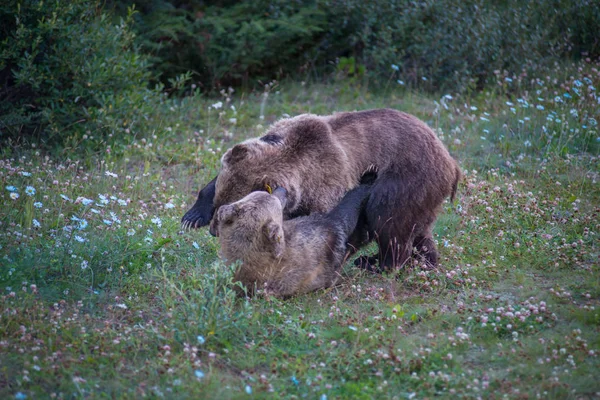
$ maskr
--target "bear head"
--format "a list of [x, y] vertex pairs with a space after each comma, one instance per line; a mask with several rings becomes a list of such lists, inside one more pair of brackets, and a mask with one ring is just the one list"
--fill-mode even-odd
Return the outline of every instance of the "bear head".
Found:
[[[324, 121], [313, 115], [305, 114], [292, 118], [282, 119], [271, 126], [264, 136], [247, 140], [228, 150], [223, 156], [221, 162], [221, 169], [215, 183], [214, 205], [215, 214], [221, 206], [235, 202], [252, 192], [268, 190], [269, 187], [283, 186], [289, 191], [283, 216], [288, 217], [299, 208], [302, 197], [305, 175], [316, 175], [307, 171], [320, 170], [320, 164], [329, 162], [332, 157], [328, 154], [331, 147], [331, 129]], [[210, 233], [215, 234], [212, 228]]]
[[287, 191], [281, 187], [274, 190], [272, 194], [264, 191], [253, 192], [233, 203], [220, 206], [211, 222], [211, 229], [220, 239], [223, 254], [227, 257], [233, 257], [250, 252], [258, 254], [268, 252], [275, 258], [281, 258], [285, 248], [285, 240], [283, 230], [283, 212], [287, 199]]

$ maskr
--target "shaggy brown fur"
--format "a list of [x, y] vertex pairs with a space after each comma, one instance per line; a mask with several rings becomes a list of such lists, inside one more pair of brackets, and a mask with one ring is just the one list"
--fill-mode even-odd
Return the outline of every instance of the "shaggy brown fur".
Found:
[[346, 255], [347, 240], [355, 228], [362, 208], [368, 196], [369, 185], [361, 185], [348, 193], [336, 207], [328, 215], [319, 215], [315, 214], [284, 221], [283, 212], [287, 199], [287, 192], [282, 188], [276, 189], [272, 195], [266, 192], [253, 192], [236, 202], [219, 207], [215, 219], [218, 229], [222, 257], [229, 262], [242, 261], [234, 279], [243, 283], [251, 294], [255, 288], [264, 289], [267, 293], [283, 297], [304, 293], [331, 286], [336, 282]]
[[[193, 217], [201, 208], [206, 216], [215, 209], [238, 200], [251, 192], [263, 189], [265, 184], [288, 188], [288, 200], [284, 212], [284, 218], [331, 210], [348, 190], [356, 186], [363, 171], [370, 165], [375, 165], [379, 172], [359, 227], [351, 239], [351, 245], [357, 248], [371, 240], [378, 241], [380, 268], [401, 267], [411, 255], [414, 246], [434, 266], [437, 262], [437, 254], [432, 237], [432, 228], [445, 197], [454, 196], [461, 174], [458, 165], [432, 130], [424, 123], [412, 115], [389, 109], [378, 109], [365, 111], [337, 113], [331, 116], [321, 116], [306, 114], [276, 122], [263, 137], [248, 140], [227, 151], [222, 159], [222, 168], [213, 186], [202, 190], [214, 196], [212, 207], [194, 206], [182, 220], [190, 226], [201, 226], [207, 222]], [[213, 223], [210, 230], [214, 234], [216, 227]]]

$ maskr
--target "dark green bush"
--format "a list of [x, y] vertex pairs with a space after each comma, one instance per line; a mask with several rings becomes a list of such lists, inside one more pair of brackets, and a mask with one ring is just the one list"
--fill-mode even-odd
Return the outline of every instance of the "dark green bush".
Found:
[[99, 8], [97, 3], [84, 0], [20, 1], [12, 0], [0, 5], [0, 67], [0, 139], [15, 138], [51, 143], [60, 141], [62, 145], [74, 145], [86, 135], [97, 140], [124, 133], [124, 129], [143, 117], [143, 111], [158, 99], [156, 92], [147, 89], [150, 73], [148, 59], [136, 51], [133, 32], [129, 29], [132, 13], [116, 24]]
[[138, 15], [137, 26], [144, 49], [155, 56], [157, 72], [162, 74], [164, 82], [185, 70], [195, 71], [195, 79], [209, 88], [221, 85], [247, 83], [315, 70], [320, 75], [336, 70], [331, 67], [340, 57], [354, 57], [358, 65], [365, 66], [368, 75], [377, 81], [390, 78], [392, 63], [400, 68], [395, 77], [406, 82], [437, 90], [449, 88], [458, 90], [486, 84], [494, 75], [495, 70], [509, 70], [515, 72], [545, 66], [561, 57], [579, 57], [584, 53], [594, 56], [600, 55], [600, 3], [593, 0], [550, 0], [532, 1], [510, 0], [495, 1], [487, 0], [429, 0], [421, 1], [399, 0], [258, 0], [254, 1], [140, 0], [142, 12]]
[[157, 71], [165, 84], [176, 75], [186, 71], [194, 72], [194, 80], [209, 89], [223, 85], [253, 85], [257, 80], [277, 78], [281, 74], [299, 70], [324, 57], [315, 51], [325, 30], [330, 29], [326, 11], [315, 2], [279, 0], [268, 0], [216, 2], [193, 0], [187, 1], [141, 0], [126, 2], [113, 2], [116, 9], [122, 13], [127, 5], [135, 3], [141, 12], [136, 16], [136, 27], [142, 47], [151, 56]]
[[435, 89], [464, 89], [474, 85], [480, 87], [489, 82], [496, 70], [507, 70], [518, 73], [522, 71], [547, 66], [562, 57], [581, 56], [584, 51], [596, 56], [600, 55], [600, 40], [594, 34], [600, 27], [600, 3], [586, 0], [547, 0], [534, 2], [514, 0], [497, 1], [481, 0], [466, 0], [458, 3], [451, 0], [431, 0], [419, 2], [400, 0], [381, 3], [356, 0], [347, 1], [355, 20], [354, 42], [361, 43], [360, 59], [373, 74], [389, 72], [392, 64], [399, 65], [399, 74], [404, 81]]
[[[482, 87], [497, 77], [495, 71], [525, 72], [552, 64], [561, 58], [600, 56], [600, 3], [592, 0], [493, 1], [489, 0], [430, 0], [420, 1], [398, 0], [262, 0], [250, 1], [216, 0], [135, 0], [141, 12], [134, 14], [131, 10], [134, 0], [108, 3], [123, 19], [101, 8], [99, 3], [82, 0], [55, 0], [47, 2], [28, 0], [7, 0], [0, 4], [0, 139], [16, 138], [76, 147], [85, 136], [96, 149], [109, 137], [119, 137], [154, 112], [163, 88], [149, 89], [149, 82], [163, 81], [175, 93], [182, 93], [183, 76], [191, 76], [207, 90], [226, 85], [241, 85], [249, 87], [288, 75], [304, 77], [310, 72], [318, 76], [334, 73], [336, 77], [357, 82], [368, 78], [373, 82], [397, 80], [431, 90], [462, 90]], [[130, 28], [134, 19], [138, 38]]]

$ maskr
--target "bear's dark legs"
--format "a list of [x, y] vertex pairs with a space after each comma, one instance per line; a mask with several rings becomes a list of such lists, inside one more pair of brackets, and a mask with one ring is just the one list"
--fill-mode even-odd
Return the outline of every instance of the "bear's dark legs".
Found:
[[401, 269], [409, 262], [413, 252], [413, 246], [416, 246], [428, 262], [434, 266], [437, 262], [437, 255], [431, 233], [431, 228], [436, 218], [436, 210], [429, 210], [430, 205], [423, 203], [424, 199], [418, 196], [421, 191], [422, 182], [414, 181], [410, 175], [405, 176], [400, 172], [391, 171], [385, 174], [380, 174], [372, 189], [371, 195], [366, 208], [367, 224], [370, 237], [378, 243], [379, 249], [379, 270]]
[[418, 236], [414, 238], [413, 245], [416, 249], [417, 255], [423, 258], [427, 263], [431, 267], [436, 267], [438, 260], [438, 255], [436, 249], [435, 244], [432, 238], [423, 236]]
[[200, 190], [197, 200], [190, 210], [188, 210], [182, 218], [181, 224], [184, 229], [191, 228], [198, 228], [209, 224], [212, 218], [214, 211], [214, 207], [213, 202], [216, 189], [215, 183], [216, 184], [217, 177], [216, 177], [208, 183], [204, 188]]
[[379, 247], [379, 269], [385, 271], [401, 269], [406, 265], [409, 260], [411, 255], [410, 238], [405, 235], [399, 236], [401, 235], [394, 236], [395, 231], [388, 231], [381, 235], [376, 239]]
[[354, 265], [362, 269], [375, 273], [382, 273], [383, 271], [377, 266], [378, 258], [378, 254], [375, 254], [371, 256], [364, 255], [359, 257], [354, 261]]
[[356, 253], [362, 246], [366, 245], [369, 241], [369, 233], [367, 219], [364, 210], [360, 213], [357, 224], [355, 229], [349, 237], [347, 241], [347, 254], [349, 257]]

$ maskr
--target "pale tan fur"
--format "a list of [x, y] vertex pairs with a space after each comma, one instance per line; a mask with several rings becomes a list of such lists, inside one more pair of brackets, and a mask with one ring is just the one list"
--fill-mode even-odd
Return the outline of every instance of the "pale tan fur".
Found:
[[220, 208], [216, 219], [219, 225], [219, 236], [221, 247], [221, 256], [228, 262], [241, 262], [234, 279], [241, 282], [249, 289], [263, 289], [268, 293], [283, 297], [305, 293], [333, 285], [338, 279], [338, 271], [343, 261], [346, 236], [332, 247], [340, 248], [333, 257], [329, 256], [337, 250], [330, 248], [332, 234], [324, 225], [312, 224], [310, 218], [302, 218], [284, 222], [282, 204], [276, 197], [265, 192], [253, 192], [241, 200]]

